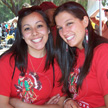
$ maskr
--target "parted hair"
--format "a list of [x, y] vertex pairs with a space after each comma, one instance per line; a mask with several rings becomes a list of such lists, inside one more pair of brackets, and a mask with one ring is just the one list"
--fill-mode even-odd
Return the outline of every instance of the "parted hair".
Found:
[[[19, 11], [18, 14], [17, 30], [16, 38], [15, 41], [10, 49], [1, 55], [0, 58], [3, 56], [5, 56], [10, 53], [11, 53], [10, 62], [11, 65], [11, 58], [14, 58], [15, 62], [15, 67], [16, 67], [20, 70], [22, 75], [24, 75], [27, 69], [28, 57], [28, 48], [26, 42], [24, 41], [21, 29], [21, 23], [23, 18], [28, 15], [32, 13], [33, 12], [37, 12], [41, 14], [43, 18], [46, 23], [47, 27], [50, 29], [49, 25], [49, 21], [46, 15], [41, 9], [39, 6], [33, 6], [29, 8], [24, 8]], [[49, 37], [45, 47], [46, 47], [47, 53], [47, 55], [45, 67], [46, 71], [49, 68], [50, 64], [53, 64], [54, 51], [53, 48], [53, 38], [51, 33], [49, 33]]]
[[[58, 29], [57, 31], [56, 46], [56, 58], [61, 69], [62, 73], [62, 77], [61, 81], [65, 82], [64, 83], [64, 87], [63, 88], [64, 92], [65, 92], [69, 93], [68, 86], [68, 80], [70, 73], [71, 71], [72, 73], [73, 68], [76, 64], [77, 59], [75, 58], [77, 58], [76, 47], [72, 47], [68, 46], [68, 51], [66, 51], [66, 44], [60, 36], [59, 33]], [[86, 38], [84, 38], [83, 42], [83, 46], [85, 49], [85, 59], [84, 63], [82, 67], [79, 68], [81, 68], [78, 81], [77, 82], [77, 91], [80, 86], [81, 88], [82, 83], [84, 79], [87, 75], [89, 73], [89, 69], [92, 61], [94, 48], [100, 44], [103, 43], [108, 43], [108, 40], [104, 38], [101, 36], [100, 36], [94, 32], [94, 28], [93, 30], [90, 20], [91, 19], [89, 19], [89, 23], [87, 27], [88, 31], [88, 43], [86, 42]], [[88, 16], [87, 12], [86, 11], [82, 5], [73, 1], [68, 1], [70, 2], [67, 2], [59, 6], [56, 10], [54, 14], [54, 20], [55, 22], [55, 17], [61, 12], [65, 11], [71, 14], [75, 17], [81, 20], [83, 20], [84, 16], [87, 16], [89, 18]], [[56, 25], [56, 22], [55, 23]]]

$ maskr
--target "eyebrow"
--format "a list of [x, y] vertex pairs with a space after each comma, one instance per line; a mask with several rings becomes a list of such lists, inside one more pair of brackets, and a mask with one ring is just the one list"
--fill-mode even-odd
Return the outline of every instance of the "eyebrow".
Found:
[[44, 23], [44, 21], [38, 21], [34, 24], [36, 24], [40, 22]]
[[[45, 23], [42, 21], [38, 21], [34, 24], [41, 23], [39, 22]], [[22, 27], [26, 26], [29, 26], [29, 24], [26, 24]]]
[[21, 27], [28, 26], [29, 26], [29, 24], [26, 24]]
[[[72, 20], [74, 19], [69, 19], [65, 21], [65, 23], [71, 20]], [[55, 25], [58, 27], [60, 25]]]
[[67, 22], [74, 19], [69, 19], [64, 22]]

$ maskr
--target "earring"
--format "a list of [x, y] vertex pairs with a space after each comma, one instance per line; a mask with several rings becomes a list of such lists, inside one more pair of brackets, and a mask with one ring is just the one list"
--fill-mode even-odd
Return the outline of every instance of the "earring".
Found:
[[88, 29], [87, 28], [85, 29], [86, 35], [86, 41], [88, 44]]
[[21, 38], [24, 39], [24, 37]]
[[48, 30], [48, 35], [50, 32], [50, 30]]
[[66, 52], [68, 52], [68, 44], [66, 44]]

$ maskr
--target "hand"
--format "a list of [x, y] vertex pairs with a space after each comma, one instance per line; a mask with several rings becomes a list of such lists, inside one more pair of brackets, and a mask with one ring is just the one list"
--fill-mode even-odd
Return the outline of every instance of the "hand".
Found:
[[78, 103], [73, 100], [69, 98], [64, 104], [64, 108], [80, 108], [78, 104], [76, 104]]
[[60, 95], [58, 94], [54, 96], [45, 104], [57, 104], [60, 98]]
[[14, 98], [10, 98], [10, 100], [9, 101], [12, 106], [16, 108], [20, 108], [21, 104], [22, 103], [23, 103], [20, 99]]

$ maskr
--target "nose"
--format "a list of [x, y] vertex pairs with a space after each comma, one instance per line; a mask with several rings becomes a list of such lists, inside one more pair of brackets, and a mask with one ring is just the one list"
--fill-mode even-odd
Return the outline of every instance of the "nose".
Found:
[[37, 35], [38, 33], [37, 29], [35, 27], [32, 31], [33, 36]]

